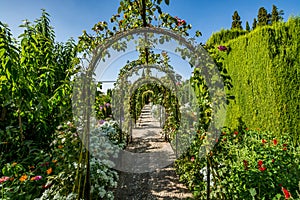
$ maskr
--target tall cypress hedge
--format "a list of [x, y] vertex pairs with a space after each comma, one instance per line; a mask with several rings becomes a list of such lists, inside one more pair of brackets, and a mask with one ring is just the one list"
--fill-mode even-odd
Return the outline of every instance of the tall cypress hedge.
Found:
[[[230, 101], [227, 111], [226, 126], [233, 128], [237, 128], [241, 120], [251, 129], [257, 129], [268, 130], [278, 134], [285, 133], [293, 134], [298, 137], [300, 120], [299, 113], [299, 102], [300, 92], [299, 87], [300, 83], [299, 79], [300, 59], [300, 17], [294, 17], [285, 22], [277, 23], [271, 26], [260, 27], [249, 33], [223, 43], [214, 43], [214, 47], [209, 50], [218, 60], [218, 62], [227, 70], [232, 82], [233, 87], [228, 91], [229, 95], [235, 96], [234, 100]], [[221, 51], [216, 48], [221, 44], [227, 47], [228, 51]]]

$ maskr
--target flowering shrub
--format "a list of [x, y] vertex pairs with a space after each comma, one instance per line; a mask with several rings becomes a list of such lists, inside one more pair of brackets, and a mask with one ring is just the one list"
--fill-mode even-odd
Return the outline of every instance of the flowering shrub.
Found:
[[[208, 161], [211, 171], [210, 197], [214, 199], [278, 199], [282, 197], [288, 198], [297, 196], [296, 192], [300, 177], [300, 148], [292, 146], [292, 137], [283, 134], [281, 137], [274, 138], [273, 134], [269, 132], [261, 132], [250, 130], [241, 130], [237, 131], [224, 131], [218, 141], [213, 150], [208, 154], [206, 158], [200, 158], [196, 146], [192, 146], [186, 155], [176, 162], [177, 171], [180, 176], [180, 180], [186, 183], [190, 189], [194, 191], [194, 195], [200, 199], [206, 197], [206, 178], [207, 174], [203, 172], [199, 172], [199, 169], [203, 169]], [[201, 143], [199, 141], [196, 145]]]
[[95, 106], [94, 108], [96, 113], [96, 117], [100, 120], [100, 119], [104, 120], [107, 119], [111, 119], [112, 117], [112, 111], [110, 101], [111, 103], [111, 97], [108, 95], [106, 95], [99, 91], [96, 92], [95, 102]]
[[[10, 200], [11, 199], [34, 199], [38, 200], [55, 199], [78, 199], [77, 191], [74, 191], [74, 181], [77, 175], [76, 172], [78, 170], [84, 174], [86, 166], [78, 161], [82, 144], [76, 129], [70, 121], [58, 127], [55, 135], [55, 139], [51, 144], [51, 150], [49, 153], [39, 150], [28, 155], [28, 163], [26, 160], [21, 163], [14, 162], [5, 164], [0, 173], [0, 199]], [[116, 187], [118, 177], [117, 172], [111, 169], [112, 163], [107, 160], [107, 153], [101, 152], [103, 154], [91, 154], [90, 165], [91, 195], [97, 199], [103, 198], [106, 199], [113, 199], [112, 188]], [[115, 122], [106, 122], [101, 125], [91, 133], [91, 140], [101, 139], [101, 134], [113, 142], [107, 142], [108, 145], [115, 143], [121, 147], [125, 144], [119, 141], [120, 132]], [[100, 149], [99, 143], [95, 146], [91, 146], [91, 150]]]

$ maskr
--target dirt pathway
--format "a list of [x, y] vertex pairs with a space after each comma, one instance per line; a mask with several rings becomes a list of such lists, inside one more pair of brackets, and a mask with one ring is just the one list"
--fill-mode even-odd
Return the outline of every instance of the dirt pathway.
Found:
[[[115, 192], [115, 199], [122, 200], [161, 200], [192, 199], [192, 195], [183, 184], [179, 183], [178, 177], [173, 166], [173, 161], [175, 160], [175, 156], [170, 144], [164, 141], [164, 139], [160, 133], [161, 129], [158, 121], [152, 118], [149, 105], [146, 105], [142, 111], [140, 119], [138, 120], [137, 127], [133, 129], [133, 141], [127, 147], [126, 151], [136, 153], [138, 157], [141, 155], [146, 157], [152, 153], [160, 153], [163, 155], [168, 155], [168, 159], [159, 159], [149, 156], [149, 161], [148, 166], [157, 166], [154, 164], [158, 164], [163, 167], [156, 168], [150, 172], [138, 173], [119, 171], [119, 180], [118, 187]], [[142, 164], [135, 163], [135, 164], [139, 166]]]

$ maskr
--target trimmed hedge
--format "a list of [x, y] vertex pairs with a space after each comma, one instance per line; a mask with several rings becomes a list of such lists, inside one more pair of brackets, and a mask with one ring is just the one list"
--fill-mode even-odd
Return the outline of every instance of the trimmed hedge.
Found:
[[249, 32], [248, 31], [242, 30], [237, 29], [229, 30], [222, 29], [221, 31], [212, 34], [212, 35], [208, 40], [206, 43], [206, 46], [212, 46], [216, 44], [226, 43], [227, 42], [231, 40], [239, 37], [240, 36], [244, 35]]
[[[228, 71], [233, 87], [228, 91], [229, 95], [235, 96], [234, 100], [230, 102], [227, 111], [226, 125], [236, 129], [241, 121], [245, 122], [248, 127], [252, 129], [258, 128], [278, 133], [286, 132], [298, 136], [299, 130], [299, 102], [300, 92], [299, 88], [300, 50], [300, 17], [294, 17], [285, 22], [277, 23], [272, 26], [259, 27], [247, 34], [231, 40], [226, 43], [215, 43], [214, 48], [209, 50], [214, 56], [218, 58], [217, 62], [222, 65]], [[216, 48], [221, 44], [227, 47], [228, 51], [220, 51]]]

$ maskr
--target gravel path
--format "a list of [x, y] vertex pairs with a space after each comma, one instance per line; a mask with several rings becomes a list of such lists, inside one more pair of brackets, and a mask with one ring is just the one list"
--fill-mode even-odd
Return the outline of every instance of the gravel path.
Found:
[[143, 110], [140, 118], [138, 121], [137, 127], [132, 130], [133, 141], [127, 147], [126, 151], [133, 153], [138, 158], [142, 156], [143, 158], [148, 157], [140, 162], [130, 164], [138, 168], [144, 164], [143, 168], [148, 167], [154, 170], [149, 170], [143, 173], [136, 173], [119, 171], [119, 180], [118, 187], [115, 191], [115, 199], [122, 200], [167, 200], [192, 199], [192, 195], [183, 184], [179, 183], [178, 177], [175, 172], [173, 165], [175, 158], [174, 153], [169, 143], [165, 142], [160, 132], [162, 131], [157, 120], [153, 119], [150, 112], [150, 106], [146, 105]]

